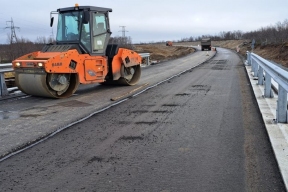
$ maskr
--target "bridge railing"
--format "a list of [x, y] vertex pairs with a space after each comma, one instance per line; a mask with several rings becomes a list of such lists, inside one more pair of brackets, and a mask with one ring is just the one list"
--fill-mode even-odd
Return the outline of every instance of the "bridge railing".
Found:
[[287, 112], [287, 103], [288, 81], [288, 72], [280, 67], [269, 61], [253, 53], [247, 52], [247, 65], [251, 65], [252, 70], [254, 78], [258, 78], [258, 85], [263, 85], [264, 87], [264, 95], [262, 95], [266, 98], [272, 98], [273, 96], [272, 85], [271, 80], [273, 79], [278, 85], [278, 96], [276, 114], [276, 122], [283, 123], [288, 123]]
[[5, 81], [4, 73], [11, 72], [13, 71], [12, 64], [13, 63], [6, 63], [4, 64], [0, 64], [0, 96], [4, 96], [9, 94]]
[[138, 53], [141, 57], [145, 59], [145, 63], [146, 65], [150, 65], [150, 53]]

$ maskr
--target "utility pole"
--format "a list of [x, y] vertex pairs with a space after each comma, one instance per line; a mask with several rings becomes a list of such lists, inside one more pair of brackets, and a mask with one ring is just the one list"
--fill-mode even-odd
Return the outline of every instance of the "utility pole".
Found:
[[122, 28], [121, 33], [122, 31], [122, 37], [125, 38], [125, 32], [129, 32], [125, 30], [125, 27], [127, 26], [118, 26]]
[[122, 28], [121, 33], [122, 31], [122, 36], [121, 40], [123, 44], [127, 44], [127, 39], [125, 35], [125, 32], [129, 32], [125, 30], [125, 27], [127, 26], [118, 26]]
[[10, 28], [11, 32], [10, 40], [10, 44], [15, 43], [17, 43], [17, 38], [15, 30], [15, 28], [20, 29], [20, 27], [15, 27], [14, 24], [12, 17], [11, 20], [12, 21], [6, 21], [6, 25], [7, 23], [8, 22], [12, 23], [11, 24], [11, 26], [9, 27], [7, 27], [4, 29], [9, 28]]

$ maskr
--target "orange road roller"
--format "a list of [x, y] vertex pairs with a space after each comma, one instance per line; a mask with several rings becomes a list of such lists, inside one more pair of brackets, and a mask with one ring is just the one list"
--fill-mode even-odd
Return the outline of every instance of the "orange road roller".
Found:
[[104, 83], [113, 83], [125, 85], [134, 85], [139, 81], [141, 74], [141, 56], [132, 50], [121, 48], [116, 44], [108, 44], [111, 33], [109, 22], [109, 13], [113, 9], [90, 6], [78, 6], [77, 3], [74, 7], [60, 8], [56, 11], [50, 13], [51, 20], [50, 25], [52, 28], [54, 19], [53, 14], [58, 14], [58, 20], [56, 40], [55, 44], [51, 44], [45, 45], [41, 51], [30, 53], [15, 59], [12, 63], [15, 74], [15, 80], [16, 84], [21, 91], [30, 95], [57, 98], [65, 98], [71, 96], [77, 89], [79, 84]]

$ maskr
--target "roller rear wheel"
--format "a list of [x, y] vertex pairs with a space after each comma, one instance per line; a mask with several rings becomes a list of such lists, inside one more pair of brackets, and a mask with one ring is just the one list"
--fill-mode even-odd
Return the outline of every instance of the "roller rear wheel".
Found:
[[134, 85], [139, 81], [141, 74], [141, 66], [139, 65], [128, 67], [124, 67], [126, 66], [122, 65], [121, 70], [121, 78], [118, 80], [121, 84], [126, 85]]
[[102, 85], [126, 85], [130, 86], [131, 85], [135, 85], [139, 81], [141, 74], [141, 66], [139, 65], [128, 67], [124, 67], [126, 66], [122, 65], [121, 70], [121, 77], [117, 80], [108, 79], [104, 82], [100, 83]]

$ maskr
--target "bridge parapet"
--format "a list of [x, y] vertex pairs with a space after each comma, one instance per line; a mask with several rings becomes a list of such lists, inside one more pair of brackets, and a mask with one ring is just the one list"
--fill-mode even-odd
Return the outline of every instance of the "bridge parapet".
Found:
[[246, 65], [250, 65], [255, 79], [258, 79], [258, 85], [264, 85], [264, 93], [263, 97], [268, 98], [273, 98], [274, 96], [272, 88], [273, 87], [272, 82], [273, 81], [275, 82], [277, 87], [276, 87], [278, 94], [277, 106], [276, 113], [276, 117], [275, 121], [281, 123], [288, 123], [287, 110], [287, 104], [288, 82], [288, 71], [282, 68], [276, 64], [261, 57], [260, 56], [250, 52], [247, 52], [247, 56]]

